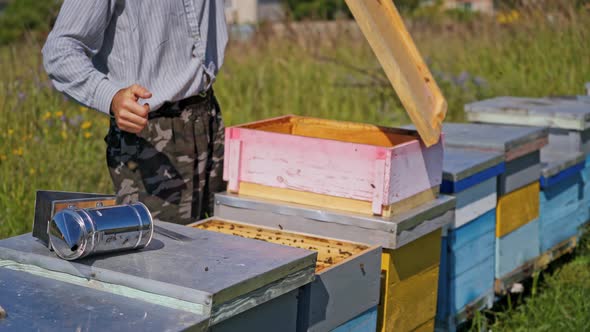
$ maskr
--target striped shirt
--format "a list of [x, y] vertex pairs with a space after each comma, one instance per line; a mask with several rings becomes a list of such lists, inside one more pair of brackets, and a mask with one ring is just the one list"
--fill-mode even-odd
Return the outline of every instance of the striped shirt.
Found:
[[86, 106], [108, 114], [113, 97], [121, 89], [136, 83], [147, 88], [154, 95], [148, 100], [138, 102], [150, 104], [151, 110], [156, 110], [166, 102], [175, 102], [198, 94], [209, 89], [223, 63], [228, 36], [224, 13], [224, 0], [64, 0], [58, 18], [43, 48], [44, 66], [56, 89], [71, 97]]

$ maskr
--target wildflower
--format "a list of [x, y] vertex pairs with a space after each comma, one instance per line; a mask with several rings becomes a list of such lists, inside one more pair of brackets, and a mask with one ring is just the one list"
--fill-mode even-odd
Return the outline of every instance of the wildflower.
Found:
[[82, 106], [80, 106], [79, 108], [80, 112], [84, 113], [89, 110], [87, 109], [89, 108]]
[[14, 134], [14, 130], [12, 129], [8, 129], [8, 136], [12, 136]]
[[30, 168], [29, 170], [29, 174], [32, 175], [33, 175], [37, 172], [36, 171], [34, 168]]
[[89, 132], [84, 132], [84, 138], [88, 139], [92, 137], [92, 134]]
[[60, 135], [64, 140], [67, 139], [68, 136], [66, 131], [64, 130], [62, 130], [60, 134]]
[[47, 111], [43, 116], [43, 120], [45, 120], [45, 121], [51, 118], [51, 112]]
[[57, 118], [60, 118], [64, 115], [62, 111], [58, 111], [53, 115]]
[[81, 129], [86, 130], [90, 128], [91, 128], [92, 124], [90, 121], [86, 121], [82, 123], [81, 128]]
[[4, 161], [7, 160], [7, 156], [3, 154], [0, 154], [0, 161]]
[[26, 94], [23, 92], [19, 92], [18, 95], [18, 99], [21, 101], [25, 99], [26, 98]]
[[13, 149], [12, 153], [17, 156], [23, 156], [24, 152], [22, 147], [20, 147], [16, 149]]

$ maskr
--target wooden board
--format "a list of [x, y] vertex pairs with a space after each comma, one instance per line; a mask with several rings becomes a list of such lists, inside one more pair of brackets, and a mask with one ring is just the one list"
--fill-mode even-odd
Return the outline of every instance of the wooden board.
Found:
[[536, 182], [499, 198], [497, 208], [497, 212], [496, 237], [501, 238], [538, 218], [539, 216], [539, 196], [540, 190], [539, 183]]
[[376, 331], [377, 325], [377, 307], [375, 307], [358, 316], [335, 329], [330, 332], [363, 332]]
[[398, 95], [408, 114], [416, 126], [426, 145], [430, 146], [435, 144], [439, 141], [442, 123], [446, 115], [447, 104], [440, 90], [405, 26], [393, 2], [376, 0], [346, 0], [347, 4], [383, 68], [385, 73]]
[[562, 129], [550, 128], [549, 131], [549, 143], [542, 151], [542, 153], [548, 152], [551, 153], [573, 153], [580, 152], [586, 155], [590, 153], [590, 129], [582, 131], [574, 131]]
[[496, 263], [496, 279], [502, 279], [534, 260], [540, 253], [539, 221], [536, 219], [503, 236], [497, 239], [496, 244], [496, 253], [495, 257]]
[[580, 131], [590, 128], [590, 101], [576, 98], [531, 98], [509, 97], [499, 97], [464, 105], [467, 117], [470, 121], [488, 123], [521, 125], [530, 126], [559, 128]]
[[541, 175], [542, 167], [540, 160], [540, 152], [537, 150], [506, 163], [505, 172], [499, 175], [498, 180], [498, 195], [503, 196], [515, 191], [523, 187], [539, 180]]
[[541, 188], [549, 187], [559, 183], [560, 182], [571, 176], [579, 175], [585, 166], [585, 160], [586, 156], [584, 154], [577, 152], [572, 153], [542, 153], [542, 167], [543, 165], [541, 180]]
[[[386, 128], [345, 122], [290, 116], [233, 127], [226, 129], [226, 151], [224, 169], [224, 178], [228, 183], [228, 192], [241, 193], [241, 183], [257, 184], [275, 188], [292, 190], [363, 201], [371, 203], [373, 214], [382, 215], [384, 206], [389, 206], [438, 186], [442, 180], [442, 166], [443, 152], [442, 141], [428, 149], [420, 140], [416, 132], [410, 130]], [[278, 133], [267, 129], [267, 124], [273, 128], [278, 123], [303, 123], [316, 129], [307, 129], [306, 135]], [[380, 140], [386, 137], [387, 144], [377, 140], [372, 146], [359, 140], [371, 136], [368, 132], [375, 132]], [[334, 128], [341, 140], [332, 139], [337, 136], [324, 128]]]
[[589, 95], [590, 97], [590, 83], [586, 83], [585, 88], [586, 86], [587, 95]]
[[507, 162], [535, 151], [539, 150], [548, 143], [548, 129], [544, 128], [513, 126], [509, 126], [482, 124], [445, 123], [443, 130], [445, 137], [445, 147], [456, 147], [474, 149], [482, 151], [494, 151], [504, 153], [506, 162]]
[[385, 273], [384, 284], [382, 290], [378, 331], [411, 331], [435, 318], [436, 312], [441, 242], [441, 231], [435, 231], [407, 245], [395, 250], [383, 250], [382, 269]]
[[[471, 185], [484, 181], [501, 173], [501, 169], [489, 174], [489, 170], [495, 170], [497, 166], [504, 164], [504, 154], [499, 152], [492, 152], [480, 151], [469, 149], [449, 147], [445, 147], [445, 152], [443, 162], [443, 180], [456, 183], [463, 181], [469, 178], [476, 178], [478, 181], [472, 180]], [[469, 186], [461, 186], [465, 188], [452, 191], [454, 192], [466, 189]], [[475, 176], [482, 173], [484, 175]]]
[[346, 241], [366, 243], [380, 246], [387, 249], [397, 249], [453, 222], [454, 216], [455, 198], [448, 196], [442, 195], [437, 199], [422, 205], [402, 215], [387, 218], [348, 213], [329, 209], [319, 209], [313, 206], [284, 203], [277, 200], [270, 200], [224, 193], [216, 194], [215, 216], [232, 220], [238, 220], [275, 229], [312, 234], [322, 237], [338, 238]]
[[[368, 215], [373, 215], [373, 203], [368, 201], [358, 200], [346, 198], [284, 188], [277, 188], [253, 183], [241, 182], [239, 191], [240, 195], [262, 198], [263, 199], [277, 199], [286, 202], [319, 207], [328, 207], [332, 209], [337, 210]], [[402, 214], [428, 202], [437, 199], [439, 188], [438, 186], [417, 194], [406, 199], [390, 205], [381, 207], [381, 214], [384, 218]]]
[[465, 311], [481, 309], [481, 306], [486, 305], [486, 301], [481, 301], [488, 293], [493, 292], [495, 264], [494, 258], [495, 254], [495, 211], [492, 210], [476, 220], [457, 229], [450, 229], [442, 241], [441, 264], [439, 282], [439, 288], [437, 308], [437, 319], [444, 325], [454, 326], [458, 322], [455, 318], [461, 313]]
[[535, 269], [538, 271], [546, 269], [550, 264], [565, 255], [573, 252], [577, 246], [579, 241], [579, 236], [575, 235], [570, 238], [565, 240], [546, 251], [537, 258], [535, 262]]
[[[379, 301], [381, 254], [380, 248], [376, 246], [371, 246], [334, 239], [317, 237], [312, 235], [268, 228], [241, 222], [224, 220], [217, 218], [211, 218], [191, 225], [200, 229], [299, 248], [316, 251], [318, 255], [316, 270], [316, 279], [310, 284], [303, 287], [299, 293], [298, 320], [298, 331], [325, 331], [333, 329], [343, 324], [364, 312], [376, 306]], [[355, 303], [350, 303], [353, 298]]]
[[497, 178], [491, 178], [461, 192], [455, 194], [456, 200], [455, 220], [451, 226], [451, 228], [458, 228], [474, 220], [495, 208], [497, 203]]

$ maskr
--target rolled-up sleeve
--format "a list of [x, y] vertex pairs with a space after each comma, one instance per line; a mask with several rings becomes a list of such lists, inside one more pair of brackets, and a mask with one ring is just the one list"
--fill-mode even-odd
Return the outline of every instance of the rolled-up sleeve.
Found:
[[71, 97], [82, 104], [108, 114], [113, 96], [123, 87], [115, 82], [110, 81], [106, 75], [95, 68], [91, 59], [101, 50], [105, 33], [115, 8], [115, 0], [65, 0], [63, 4], [54, 27], [47, 40], [42, 50], [44, 67], [56, 89]]

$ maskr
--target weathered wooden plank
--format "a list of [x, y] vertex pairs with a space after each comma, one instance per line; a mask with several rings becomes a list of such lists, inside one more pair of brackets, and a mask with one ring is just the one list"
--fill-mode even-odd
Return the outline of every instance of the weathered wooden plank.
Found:
[[453, 228], [458, 228], [476, 219], [491, 210], [495, 209], [497, 202], [497, 182], [496, 178], [491, 178], [487, 180], [467, 189], [455, 194], [456, 200], [455, 220], [451, 226]]
[[189, 312], [106, 292], [24, 272], [0, 267], [0, 299], [3, 308], [7, 312], [7, 316], [0, 320], [0, 330], [7, 331], [29, 331], [33, 330], [44, 331], [83, 330], [85, 331], [98, 330], [119, 331], [137, 329], [141, 330], [180, 331], [188, 329], [198, 331], [207, 331], [209, 317]]
[[516, 270], [530, 262], [540, 255], [539, 226], [539, 221], [537, 219], [528, 223], [506, 235], [497, 239], [496, 244], [496, 253], [495, 257], [496, 263], [496, 279], [502, 279]]
[[304, 205], [323, 207], [328, 207], [332, 209], [367, 215], [380, 215], [384, 217], [388, 217], [402, 214], [437, 198], [439, 187], [431, 188], [401, 201], [385, 206], [377, 203], [380, 208], [377, 214], [372, 202], [368, 201], [340, 197], [284, 188], [279, 188], [245, 182], [241, 182], [239, 188], [240, 196], [247, 196], [265, 199], [275, 199], [279, 198], [281, 201]]
[[377, 307], [375, 307], [358, 316], [344, 324], [331, 331], [333, 332], [363, 332], [376, 331], [377, 327]]
[[[540, 149], [539, 145], [546, 145], [548, 137], [548, 128], [493, 125], [481, 124], [445, 123], [443, 130], [445, 137], [445, 147], [457, 147], [488, 151], [495, 151], [504, 153], [506, 162]], [[538, 141], [540, 144], [530, 144]]]
[[469, 185], [463, 185], [461, 189], [457, 189], [451, 192], [460, 191], [480, 182], [484, 181], [501, 173], [502, 169], [496, 168], [504, 163], [504, 157], [503, 153], [495, 152], [487, 152], [461, 148], [445, 147], [443, 163], [443, 181], [454, 182], [456, 187], [461, 182], [469, 179]]
[[[462, 274], [485, 261], [494, 256], [495, 248], [495, 218], [494, 211], [491, 211], [476, 220], [458, 229], [450, 231], [448, 235], [449, 241], [449, 260], [450, 268], [449, 272], [451, 278], [456, 277]], [[488, 286], [491, 290], [492, 285]]]
[[288, 332], [297, 332], [297, 317], [298, 295], [298, 290], [294, 290], [237, 315], [229, 319], [224, 320], [220, 323], [212, 326], [208, 329], [208, 332], [223, 332], [246, 331], [252, 332], [263, 331], [278, 330]]
[[590, 128], [590, 103], [576, 98], [531, 98], [509, 97], [499, 97], [495, 98], [464, 105], [467, 116], [470, 121], [487, 123], [508, 124], [557, 128], [575, 130], [581, 131]]
[[575, 235], [555, 245], [555, 246], [544, 252], [535, 260], [535, 270], [539, 271], [545, 269], [553, 262], [565, 255], [573, 252], [578, 245], [578, 241], [579, 235]]
[[543, 165], [541, 180], [541, 187], [543, 188], [552, 186], [571, 176], [579, 175], [585, 166], [585, 156], [581, 153], [543, 153], [542, 164]]
[[505, 172], [499, 175], [498, 180], [498, 195], [503, 196], [515, 191], [534, 182], [538, 182], [541, 175], [542, 166], [540, 160], [540, 152], [537, 150], [506, 163], [506, 167]]
[[373, 244], [389, 249], [395, 249], [420, 238], [451, 223], [454, 219], [455, 198], [448, 196], [442, 195], [437, 199], [398, 216], [387, 218], [354, 214], [328, 209], [318, 209], [314, 207], [295, 204], [286, 204], [280, 201], [256, 198], [224, 193], [216, 194], [215, 216], [232, 220], [238, 220], [271, 228], [313, 234], [323, 237], [330, 237], [349, 241]]
[[[539, 182], [536, 182], [499, 198], [497, 208], [496, 231], [496, 237], [501, 238], [538, 218], [539, 216], [539, 195], [540, 191]], [[538, 235], [538, 226], [536, 232]]]
[[[228, 128], [226, 134], [227, 145], [241, 143], [239, 167], [236, 171], [235, 161], [230, 153], [226, 153], [226, 166], [232, 168], [224, 171], [224, 179], [229, 180], [230, 175], [237, 174], [240, 183], [248, 183], [370, 202], [372, 204], [376, 197], [383, 198], [382, 205], [389, 206], [440, 185], [442, 178], [442, 166], [443, 152], [442, 141], [427, 149], [415, 131], [380, 127], [353, 123], [292, 116], [286, 116], [285, 119], [276, 119], [268, 120], [270, 129], [261, 122]], [[292, 134], [277, 133], [273, 131], [277, 121], [291, 122], [293, 126], [319, 126], [314, 130], [308, 129], [304, 135], [298, 135], [294, 128]], [[334, 139], [335, 134], [326, 135], [326, 126], [340, 132], [338, 140]], [[366, 144], [366, 138], [373, 136], [368, 133], [376, 133], [376, 143]], [[376, 164], [384, 164], [384, 172], [378, 174]], [[380, 183], [384, 185], [383, 193], [375, 193]], [[228, 146], [225, 151], [236, 150]]]
[[441, 244], [441, 234], [440, 230], [429, 234], [396, 250], [383, 250], [382, 268], [385, 272], [384, 286], [382, 290], [379, 324], [381, 331], [412, 331], [435, 317], [436, 310]]
[[216, 217], [195, 223], [191, 226], [216, 232], [299, 248], [303, 248], [319, 252], [316, 268], [316, 279], [310, 284], [303, 287], [298, 296], [299, 300], [297, 326], [299, 331], [328, 331], [337, 327], [378, 304], [379, 298], [381, 268], [381, 248], [376, 246], [370, 247], [366, 245], [328, 238], [321, 238], [313, 235], [268, 228], [242, 222], [223, 220]]
[[386, 75], [396, 91], [409, 116], [416, 125], [426, 145], [431, 146], [439, 141], [441, 126], [447, 112], [447, 104], [441, 92], [406, 28], [393, 2], [374, 0], [346, 0], [347, 4], [382, 66]]
[[549, 131], [549, 143], [542, 151], [542, 159], [545, 152], [552, 153], [573, 153], [580, 152], [586, 155], [590, 153], [590, 129], [582, 131], [574, 131], [562, 129], [550, 128]]
[[[494, 275], [495, 259], [493, 254], [484, 261], [476, 265], [471, 269], [451, 278], [450, 283], [450, 297], [448, 305], [451, 307], [451, 314], [455, 316], [467, 309], [469, 305], [493, 292], [494, 284]], [[489, 304], [484, 302], [479, 305], [487, 306]], [[483, 309], [483, 307], [477, 308], [468, 308], [471, 309]]]

